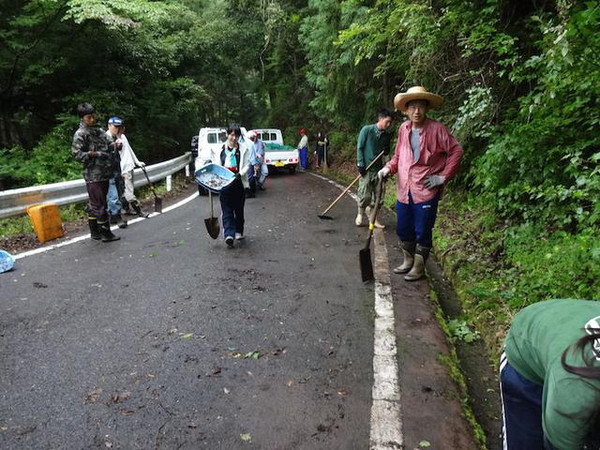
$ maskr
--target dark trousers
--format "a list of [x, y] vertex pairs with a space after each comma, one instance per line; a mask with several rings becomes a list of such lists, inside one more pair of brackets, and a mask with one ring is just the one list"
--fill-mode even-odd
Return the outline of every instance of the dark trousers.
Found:
[[94, 217], [100, 222], [108, 221], [107, 204], [107, 195], [109, 187], [109, 179], [104, 181], [94, 182], [87, 182], [86, 186], [89, 198], [87, 210], [90, 217]]
[[323, 164], [324, 156], [324, 147], [317, 147], [316, 151], [317, 157], [317, 166], [321, 166]]
[[543, 387], [530, 381], [517, 372], [508, 362], [504, 353], [501, 358], [500, 371], [500, 381], [503, 421], [503, 432], [504, 448], [508, 450], [549, 450], [553, 447], [545, 440], [542, 425], [542, 399]]
[[253, 165], [250, 165], [248, 171], [248, 176], [249, 188], [250, 194], [255, 194], [256, 192], [257, 178], [255, 175], [255, 169]]
[[219, 197], [221, 206], [223, 227], [225, 237], [231, 236], [234, 237], [236, 232], [242, 234], [244, 231], [244, 214], [245, 194], [243, 185], [241, 180], [237, 179], [225, 190], [220, 193]]
[[401, 241], [415, 242], [421, 246], [427, 248], [432, 248], [432, 232], [435, 222], [438, 204], [438, 196], [429, 201], [415, 204], [409, 191], [409, 203], [407, 204], [396, 202], [397, 220], [397, 235]]

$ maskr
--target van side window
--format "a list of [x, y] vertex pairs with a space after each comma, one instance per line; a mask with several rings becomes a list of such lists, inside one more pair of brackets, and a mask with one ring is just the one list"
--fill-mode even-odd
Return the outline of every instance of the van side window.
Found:
[[223, 143], [227, 140], [226, 133], [224, 132], [220, 132], [219, 135], [219, 140], [222, 144]]
[[262, 138], [260, 138], [264, 141], [269, 141], [269, 133], [262, 133]]
[[275, 133], [271, 133], [270, 136], [270, 140], [272, 141], [276, 141], [277, 137]]
[[207, 142], [210, 144], [214, 144], [218, 143], [217, 138], [217, 134], [215, 133], [209, 133], [207, 137]]

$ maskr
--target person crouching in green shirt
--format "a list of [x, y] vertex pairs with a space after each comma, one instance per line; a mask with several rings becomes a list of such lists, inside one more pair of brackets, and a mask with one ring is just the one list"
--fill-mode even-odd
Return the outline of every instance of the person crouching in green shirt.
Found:
[[[358, 194], [359, 198], [358, 205], [358, 212], [355, 221], [355, 226], [362, 226], [365, 212], [369, 216], [370, 210], [374, 205], [375, 199], [375, 193], [378, 181], [377, 173], [383, 166], [383, 156], [388, 155], [390, 151], [392, 134], [388, 131], [392, 124], [393, 120], [393, 113], [387, 109], [383, 108], [378, 113], [378, 120], [375, 124], [367, 125], [362, 128], [358, 138], [357, 149], [357, 162], [358, 170], [361, 176], [359, 183]], [[377, 219], [374, 227], [384, 228]], [[367, 170], [367, 167], [376, 159], [378, 160]]]
[[549, 300], [536, 303], [523, 309], [515, 316], [505, 342], [505, 351], [500, 360], [500, 381], [502, 405], [504, 450], [591, 450], [600, 448], [600, 301], [568, 300]]

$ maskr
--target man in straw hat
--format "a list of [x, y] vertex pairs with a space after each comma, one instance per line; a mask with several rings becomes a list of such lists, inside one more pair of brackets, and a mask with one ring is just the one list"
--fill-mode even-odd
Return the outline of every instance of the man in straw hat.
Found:
[[423, 86], [411, 87], [406, 93], [398, 93], [394, 100], [395, 108], [408, 116], [408, 120], [401, 125], [398, 132], [398, 139], [394, 156], [379, 172], [377, 176], [384, 179], [393, 174], [398, 174], [396, 207], [397, 213], [397, 233], [401, 242], [404, 257], [403, 264], [392, 271], [398, 274], [407, 273], [404, 278], [408, 281], [419, 280], [424, 274], [424, 267], [432, 245], [432, 231], [435, 221], [438, 203], [444, 186], [457, 172], [463, 152], [462, 148], [444, 125], [437, 121], [426, 118], [428, 110], [440, 107], [444, 100], [441, 96], [428, 92]]

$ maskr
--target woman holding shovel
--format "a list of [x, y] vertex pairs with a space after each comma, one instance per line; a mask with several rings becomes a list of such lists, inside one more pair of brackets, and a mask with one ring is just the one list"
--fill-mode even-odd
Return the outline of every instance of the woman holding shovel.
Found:
[[244, 218], [245, 188], [249, 188], [248, 174], [249, 162], [247, 147], [239, 144], [239, 138], [241, 135], [241, 130], [238, 124], [232, 124], [226, 129], [227, 141], [223, 144], [220, 156], [221, 165], [235, 174], [236, 178], [231, 184], [220, 193], [220, 199], [225, 240], [225, 242], [229, 248], [233, 248], [234, 244], [234, 240], [242, 240], [244, 237]]

